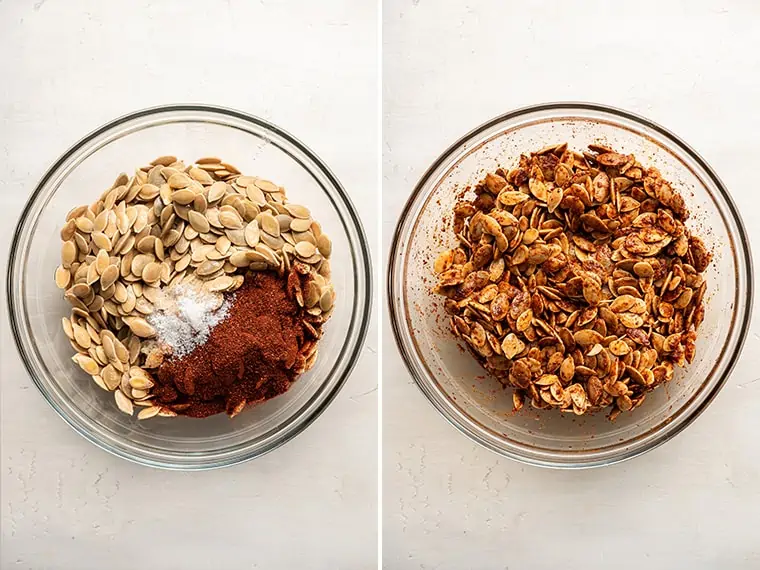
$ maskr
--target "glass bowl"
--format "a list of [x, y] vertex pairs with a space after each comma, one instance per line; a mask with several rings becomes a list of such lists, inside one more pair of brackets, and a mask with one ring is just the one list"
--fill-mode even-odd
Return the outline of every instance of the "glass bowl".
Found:
[[[403, 359], [421, 391], [447, 420], [476, 442], [503, 455], [533, 465], [563, 468], [578, 468], [611, 464], [651, 450], [684, 429], [706, 408], [724, 384], [738, 358], [747, 333], [752, 303], [752, 272], [748, 239], [738, 212], [725, 186], [702, 158], [678, 137], [647, 119], [609, 107], [584, 103], [553, 103], [521, 109], [496, 118], [470, 132], [445, 151], [425, 173], [406, 204], [397, 227], [390, 252], [388, 290], [392, 328]], [[632, 413], [623, 413], [613, 423], [602, 413], [577, 416], [534, 409], [528, 404], [519, 412], [513, 412], [511, 395], [459, 346], [450, 331], [442, 297], [430, 293], [435, 281], [431, 264], [439, 252], [455, 245], [449, 214], [460, 192], [500, 166], [514, 167], [520, 154], [567, 141], [571, 148], [583, 150], [591, 143], [604, 143], [623, 153], [634, 153], [642, 164], [659, 168], [665, 178], [682, 191], [692, 215], [687, 224], [698, 231], [715, 253], [707, 274], [708, 284], [706, 315], [698, 334], [697, 356], [690, 366], [678, 370], [672, 382], [651, 392], [643, 404]]]
[[[371, 298], [371, 275], [369, 249], [358, 215], [345, 190], [321, 159], [289, 133], [257, 117], [229, 109], [196, 105], [171, 105], [139, 111], [110, 122], [83, 138], [59, 158], [37, 185], [22, 214], [11, 247], [8, 276], [10, 322], [15, 340], [27, 370], [44, 397], [65, 421], [88, 440], [118, 456], [155, 467], [192, 470], [229, 466], [264, 454], [296, 436], [322, 413], [344, 384], [358, 358], [367, 331]], [[71, 310], [52, 279], [60, 257], [60, 230], [67, 212], [76, 205], [93, 202], [120, 172], [132, 173], [135, 167], [170, 153], [189, 161], [204, 156], [220, 156], [245, 172], [268, 178], [287, 188], [290, 200], [307, 205], [333, 241], [332, 278], [337, 295], [333, 316], [326, 325], [316, 365], [304, 375], [285, 394], [244, 411], [232, 420], [222, 414], [199, 421], [185, 418], [155, 418], [141, 422], [118, 411], [111, 395], [98, 387], [71, 359], [72, 349], [61, 327], [61, 318]]]

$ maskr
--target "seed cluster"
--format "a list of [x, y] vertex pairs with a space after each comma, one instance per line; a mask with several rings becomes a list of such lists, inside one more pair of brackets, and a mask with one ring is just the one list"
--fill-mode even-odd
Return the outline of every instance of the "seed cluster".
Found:
[[600, 145], [589, 146], [589, 152], [577, 153], [563, 144], [520, 157], [517, 168], [490, 173], [474, 188], [475, 198], [455, 204], [453, 227], [460, 245], [439, 255], [433, 266], [438, 279], [436, 292], [447, 297], [445, 305], [454, 334], [463, 339], [474, 356], [506, 386], [514, 387], [513, 406], [519, 410], [527, 399], [535, 408], [554, 408], [579, 414], [609, 407], [611, 419], [642, 404], [647, 392], [672, 379], [675, 366], [683, 366], [695, 357], [696, 331], [704, 317], [705, 271], [712, 257], [701, 240], [683, 224], [689, 215], [682, 196], [653, 168], [645, 168], [633, 157]]
[[[70, 318], [63, 317], [63, 328], [77, 354], [72, 358], [102, 388], [113, 392], [118, 408], [131, 415], [135, 405], [143, 407], [137, 418], [177, 415], [172, 411], [153, 404], [151, 390], [154, 385], [150, 370], [158, 368], [170, 352], [156, 340], [157, 333], [149, 318], [161, 306], [161, 289], [185, 285], [203, 288], [204, 293], [216, 296], [216, 309], [223, 304], [223, 294], [240, 288], [248, 271], [276, 271], [284, 280], [293, 270], [308, 277], [305, 288], [295, 287], [295, 297], [311, 322], [303, 324], [318, 339], [321, 325], [331, 316], [335, 295], [330, 279], [331, 242], [307, 207], [287, 201], [284, 188], [261, 178], [242, 175], [234, 166], [214, 157], [201, 158], [188, 167], [174, 156], [164, 156], [137, 170], [133, 176], [122, 173], [94, 204], [78, 206], [69, 212], [62, 230], [61, 264], [55, 271], [55, 281], [73, 307]], [[311, 368], [317, 352], [311, 349], [302, 369]]]

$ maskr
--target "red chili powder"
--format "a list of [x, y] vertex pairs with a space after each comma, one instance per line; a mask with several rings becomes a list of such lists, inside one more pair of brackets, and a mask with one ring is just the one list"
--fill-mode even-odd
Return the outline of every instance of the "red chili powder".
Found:
[[284, 393], [298, 376], [296, 362], [300, 358], [299, 349], [304, 343], [303, 310], [297, 303], [292, 292], [293, 279], [302, 279], [293, 272], [287, 280], [274, 274], [257, 272], [247, 275], [244, 283], [236, 293], [227, 318], [212, 330], [208, 340], [183, 358], [166, 360], [159, 368], [153, 393], [157, 402], [181, 415], [200, 418], [223, 412], [234, 415], [247, 404], [258, 403]]

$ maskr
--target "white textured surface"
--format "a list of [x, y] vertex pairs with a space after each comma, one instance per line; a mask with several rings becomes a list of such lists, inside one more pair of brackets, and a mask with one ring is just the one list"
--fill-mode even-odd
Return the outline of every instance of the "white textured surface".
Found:
[[[376, 244], [377, 37], [375, 4], [350, 0], [294, 1], [198, 1], [0, 0], [0, 164], [0, 252], [4, 279], [9, 237], [25, 200], [48, 165], [78, 138], [111, 118], [139, 108], [169, 102], [203, 102], [229, 106], [263, 116], [297, 135], [329, 164], [347, 188], [364, 219], [372, 244]], [[169, 473], [136, 466], [96, 449], [68, 428], [44, 402], [21, 365], [8, 331], [5, 297], [1, 301], [2, 466], [0, 568], [5, 569], [85, 570], [143, 568], [154, 570], [249, 569], [366, 569], [375, 567], [377, 519], [376, 336], [373, 325], [359, 365], [338, 398], [317, 422], [293, 441], [261, 459], [228, 469], [203, 473]]]
[[[741, 360], [728, 384], [707, 411], [680, 436], [649, 454], [615, 467], [580, 472], [561, 472], [524, 467], [475, 446], [447, 424], [416, 390], [399, 358], [386, 321], [384, 327], [384, 490], [384, 566], [391, 570], [540, 569], [760, 569], [760, 535], [756, 522], [760, 501], [760, 444], [760, 325], [754, 323]], [[756, 103], [760, 100], [760, 4], [740, 1], [541, 2], [386, 0], [384, 11], [384, 204], [383, 243], [386, 252], [397, 217], [410, 191], [429, 164], [454, 140], [487, 119], [517, 107], [552, 100], [588, 100], [619, 106], [647, 116], [681, 135], [709, 161], [732, 191], [757, 250], [760, 246], [760, 218], [755, 183], [760, 126]]]

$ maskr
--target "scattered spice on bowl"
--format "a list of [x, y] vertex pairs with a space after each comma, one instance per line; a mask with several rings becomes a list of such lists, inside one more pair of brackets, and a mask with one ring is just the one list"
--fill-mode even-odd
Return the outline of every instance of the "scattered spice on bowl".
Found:
[[[63, 317], [63, 328], [77, 354], [72, 358], [103, 389], [113, 392], [118, 408], [131, 416], [138, 405], [138, 418], [184, 415], [203, 417], [224, 411], [233, 417], [248, 404], [258, 403], [285, 391], [298, 376], [313, 366], [323, 325], [332, 313], [335, 295], [330, 279], [331, 242], [307, 207], [289, 202], [283, 188], [269, 181], [241, 174], [235, 167], [216, 158], [202, 158], [189, 167], [173, 156], [162, 156], [130, 177], [122, 173], [95, 203], [71, 209], [62, 230], [61, 265], [55, 270], [55, 281], [73, 307], [70, 318]], [[253, 330], [266, 323], [266, 330]]]
[[453, 333], [464, 340], [471, 353], [506, 386], [512, 387], [514, 408], [521, 409], [527, 399], [534, 408], [571, 411], [579, 415], [591, 410], [609, 409], [611, 419], [640, 405], [650, 390], [672, 379], [675, 366], [683, 366], [696, 356], [696, 332], [704, 317], [705, 271], [712, 258], [702, 240], [684, 225], [689, 214], [682, 196], [653, 168], [646, 168], [633, 157], [600, 145], [589, 146], [589, 152], [577, 153], [563, 144], [521, 156], [517, 168], [489, 173], [474, 189], [474, 200], [461, 199], [454, 207], [453, 228], [460, 246], [440, 254], [433, 265], [438, 281], [435, 291], [447, 297], [445, 304]]

